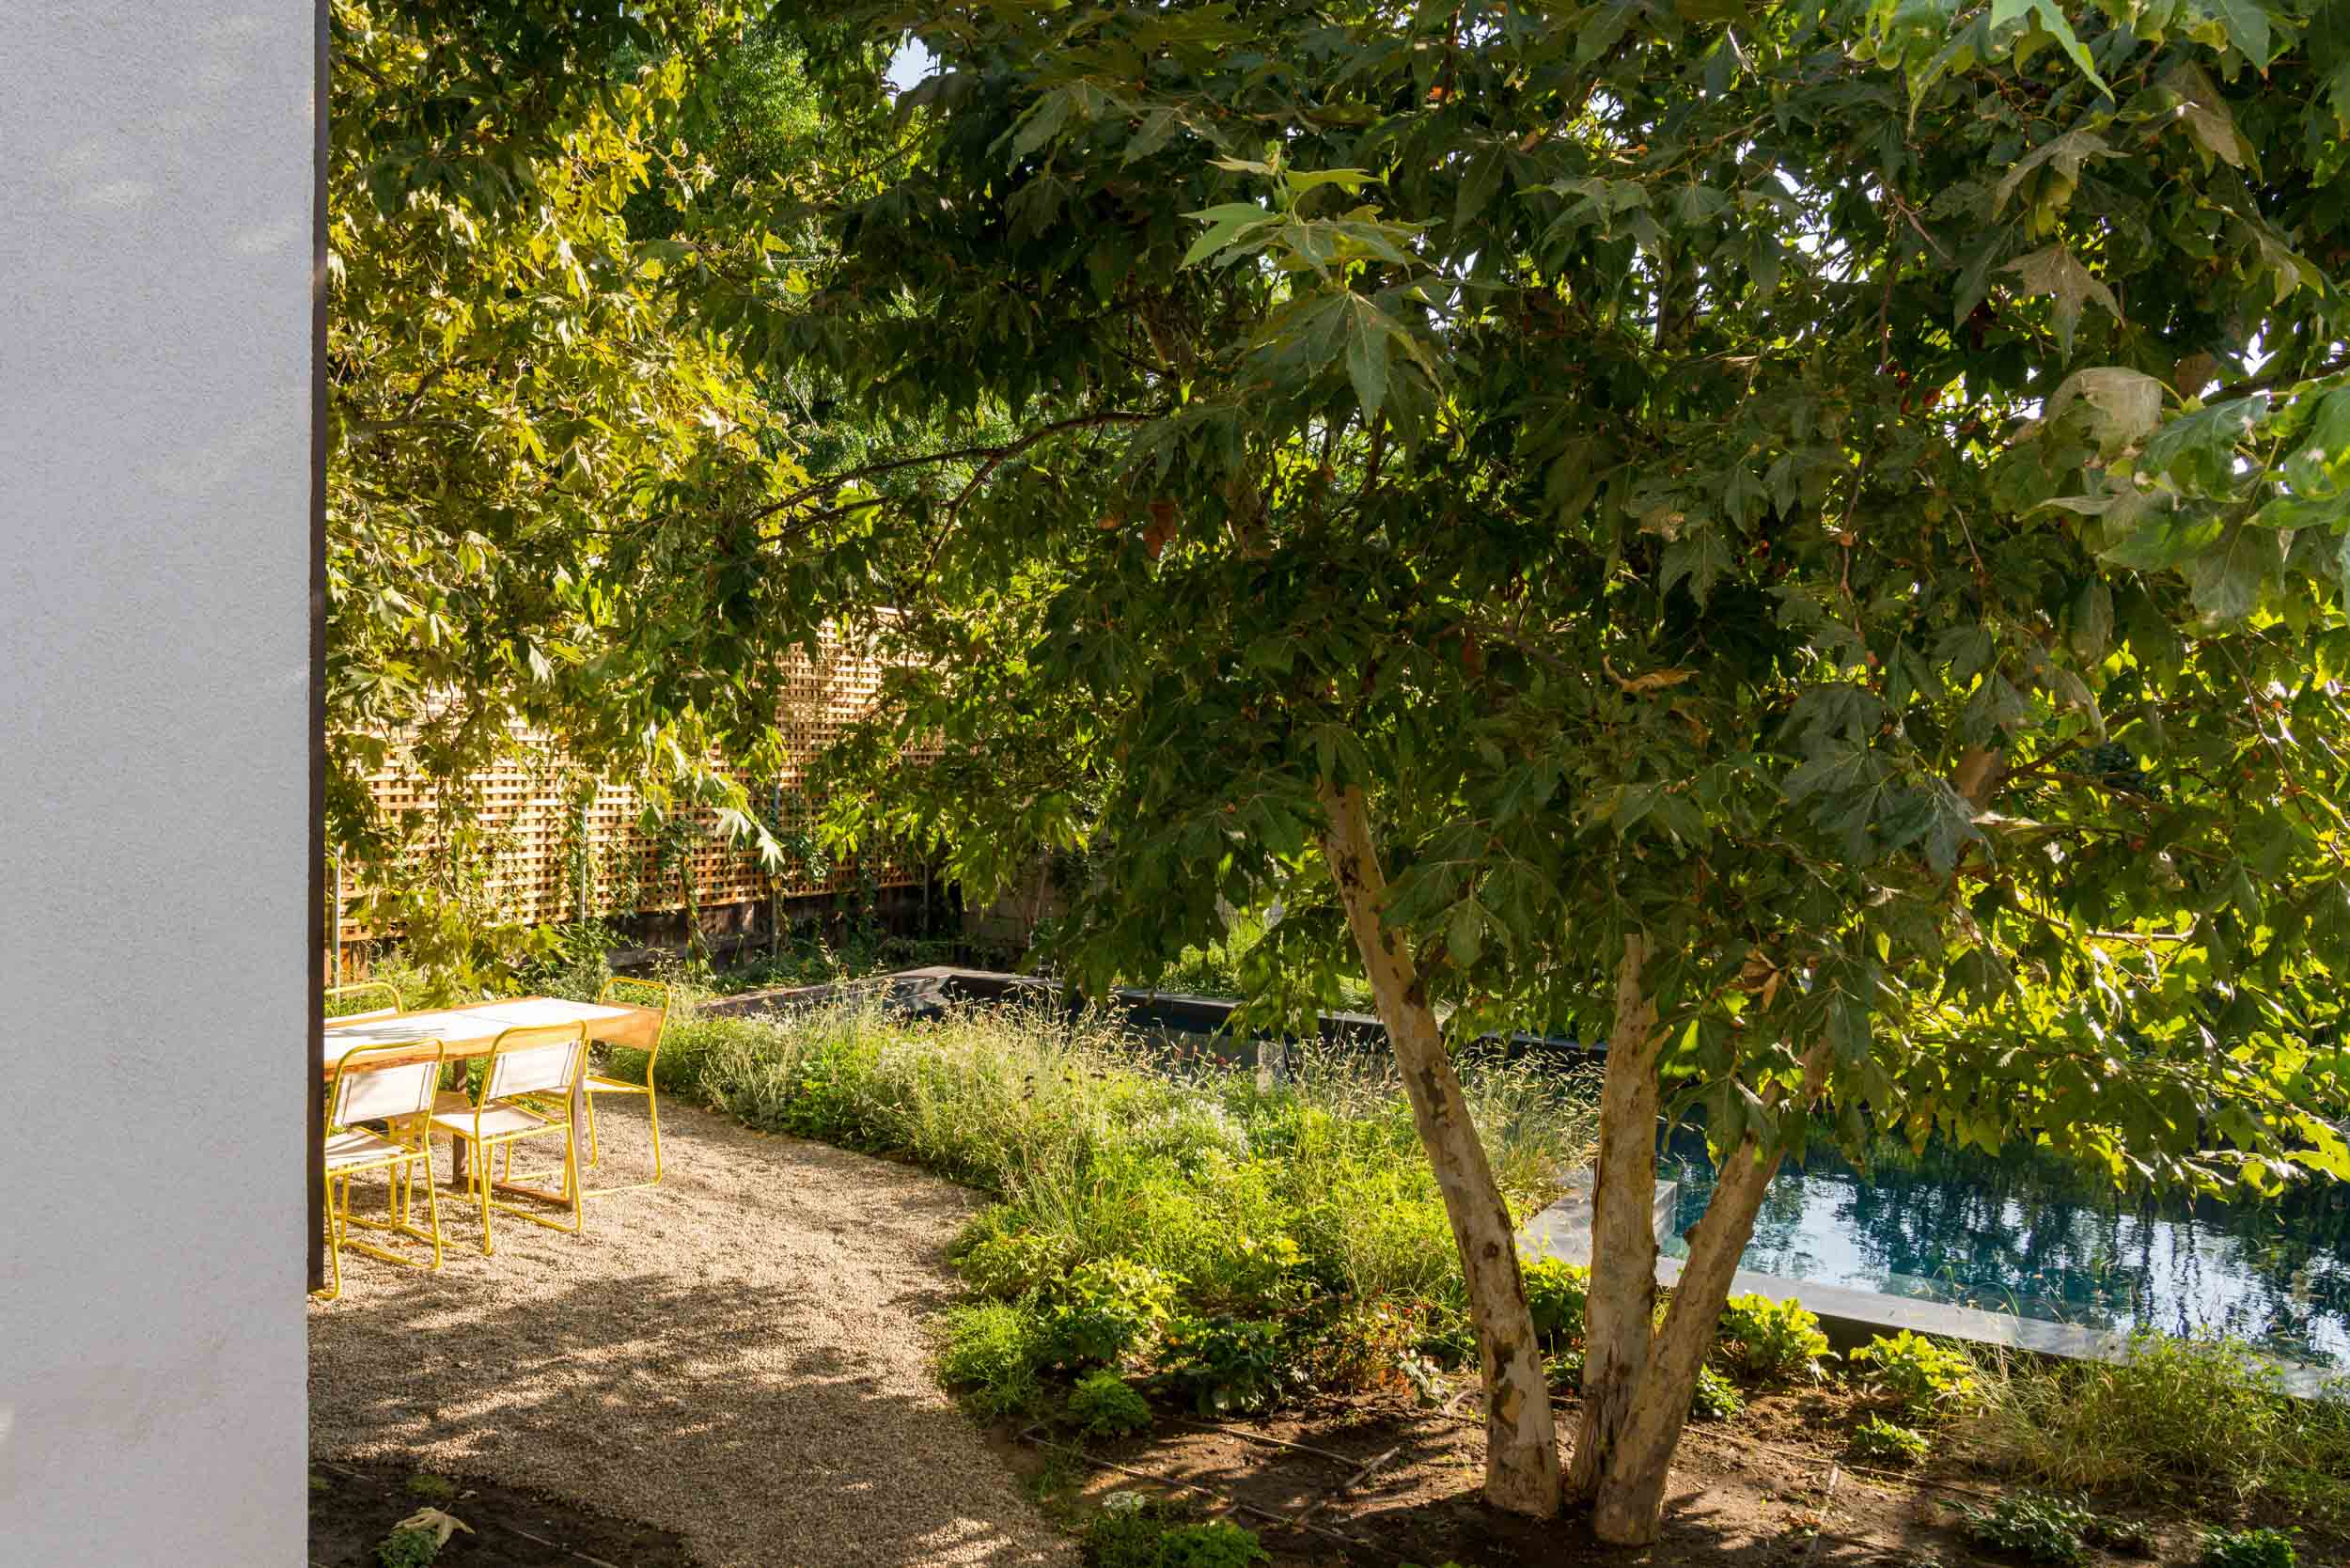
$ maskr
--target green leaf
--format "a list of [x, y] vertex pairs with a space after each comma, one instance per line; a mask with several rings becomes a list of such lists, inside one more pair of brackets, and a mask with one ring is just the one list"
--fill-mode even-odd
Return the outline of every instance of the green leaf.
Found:
[[1349, 334], [1346, 351], [1346, 366], [1366, 426], [1373, 425], [1386, 400], [1388, 383], [1388, 335], [1382, 318], [1371, 312], [1356, 315]]
[[2165, 388], [2157, 379], [2123, 367], [2085, 368], [2067, 378], [2048, 399], [2044, 416], [2053, 422], [2076, 400], [2087, 401], [2103, 416], [2097, 428], [2102, 444], [2110, 449], [2127, 446], [2152, 431], [2160, 421]]
[[2206, 166], [2213, 156], [2233, 168], [2248, 168], [2257, 177], [2260, 165], [2256, 150], [2238, 128], [2219, 90], [2201, 69], [2185, 61], [2165, 74], [2161, 86], [2178, 98], [2177, 115], [2181, 123], [2206, 156]]
[[1484, 931], [1487, 921], [1483, 910], [1473, 901], [1465, 901], [1456, 906], [1446, 923], [1446, 949], [1455, 964], [1464, 968], [1473, 965], [1481, 950]]
[[2231, 531], [2220, 548], [2197, 557], [2185, 567], [2194, 606], [2216, 622], [2225, 623], [2242, 619], [2259, 606], [2264, 584], [2276, 576], [2284, 559], [2280, 535], [2272, 531], [2239, 525]]
[[2110, 646], [2113, 629], [2113, 607], [2111, 590], [2104, 581], [2092, 580], [2083, 587], [2076, 597], [2071, 611], [2069, 629], [2070, 639], [2075, 650], [2083, 659], [2093, 664], [2102, 661]]
[[2089, 272], [2060, 242], [2008, 263], [2002, 270], [2017, 274], [2020, 287], [2027, 295], [2046, 295], [2054, 301], [2054, 320], [2061, 349], [2069, 357], [2078, 319], [2085, 304], [2093, 298], [2118, 321], [2123, 317], [2117, 301], [2107, 286]]
[[2172, 569], [2201, 555], [2219, 539], [2224, 527], [2220, 519], [2202, 510], [2184, 509], [2161, 512], [2128, 536], [2098, 551], [2100, 557], [2123, 567], [2144, 572]]
[[1272, 222], [1272, 216], [1261, 207], [1252, 202], [1234, 202], [1183, 213], [1184, 217], [1203, 222], [1210, 226], [1192, 243], [1180, 264], [1186, 269], [1219, 253], [1253, 226]]
[[2325, 499], [2350, 490], [2350, 385], [2334, 389], [2324, 397], [2284, 461], [2283, 477], [2297, 496], [2312, 500]]
[[1337, 168], [1312, 171], [1287, 169], [1282, 172], [1282, 179], [1293, 194], [1300, 195], [1326, 185], [1339, 185], [1351, 194], [1357, 192], [1367, 183], [1384, 182], [1384, 176], [1357, 168]]
[[2272, 24], [2264, 8], [2256, 0], [2188, 0], [2188, 9], [2203, 17], [2204, 24], [2189, 28], [2200, 40], [2217, 44], [2223, 38], [2248, 57], [2263, 72], [2273, 58]]
[[2059, 44], [2087, 79], [2109, 97], [2111, 90], [2097, 72], [2088, 52], [2055, 0], [1994, 0], [1987, 25], [1996, 34], [2004, 26], [2016, 22], [2027, 22]]
[[2201, 408], [2174, 418], [2149, 436], [2138, 466], [2141, 475], [2168, 474], [2185, 490], [2211, 495], [2231, 495], [2238, 486], [2234, 467], [2236, 446], [2248, 437], [2265, 414], [2269, 400], [2264, 392]]

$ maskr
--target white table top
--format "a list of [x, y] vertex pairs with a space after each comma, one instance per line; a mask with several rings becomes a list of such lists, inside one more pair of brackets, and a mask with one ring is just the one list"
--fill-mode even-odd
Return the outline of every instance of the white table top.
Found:
[[521, 998], [465, 1008], [350, 1020], [327, 1020], [323, 1039], [324, 1060], [331, 1064], [353, 1048], [438, 1041], [443, 1042], [478, 1040], [512, 1027], [606, 1021], [630, 1016], [631, 1010], [554, 998]]

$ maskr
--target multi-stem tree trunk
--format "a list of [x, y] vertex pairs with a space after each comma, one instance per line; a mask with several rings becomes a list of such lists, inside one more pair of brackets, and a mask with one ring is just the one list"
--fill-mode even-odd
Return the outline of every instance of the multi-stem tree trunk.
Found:
[[[1587, 1350], [1586, 1414], [1574, 1458], [1577, 1493], [1590, 1498], [1592, 1532], [1602, 1541], [1625, 1546], [1652, 1544], [1661, 1529], [1663, 1497], [1671, 1461], [1740, 1259], [1780, 1157], [1748, 1136], [1727, 1154], [1704, 1215], [1689, 1237], [1689, 1254], [1664, 1321], [1651, 1335], [1648, 1317], [1616, 1325], [1626, 1346], [1597, 1380]], [[1636, 1105], [1637, 1126], [1622, 1125], [1618, 1157], [1629, 1168], [1637, 1163], [1623, 1145], [1636, 1137], [1645, 1145], [1648, 1180], [1638, 1208], [1645, 1244], [1624, 1247], [1612, 1260], [1601, 1254], [1596, 1228], [1590, 1301], [1595, 1313], [1603, 1299], [1653, 1303], [1655, 1248], [1647, 1197], [1653, 1191], [1655, 1124], [1654, 1058], [1642, 1064], [1651, 1086], [1642, 1103], [1626, 1088], [1626, 1103]], [[1823, 1043], [1805, 1055], [1800, 1104], [1810, 1105], [1822, 1089], [1828, 1052]], [[1629, 946], [1619, 986], [1619, 1030], [1626, 1017], [1625, 978], [1637, 987], [1637, 967]], [[1630, 1198], [1617, 1193], [1617, 1224], [1629, 1225]], [[1617, 1040], [1610, 1040], [1609, 1085], [1615, 1082]], [[1603, 1122], [1603, 1163], [1610, 1129]]]
[[1584, 1402], [1568, 1485], [1578, 1497], [1596, 1495], [1606, 1463], [1615, 1451], [1650, 1360], [1657, 1250], [1653, 1214], [1659, 1091], [1655, 1008], [1642, 980], [1649, 946], [1643, 933], [1627, 933], [1617, 974], [1616, 1005], [1603, 1082], [1600, 1151], [1592, 1200], [1592, 1247], [1583, 1379]]
[[1513, 1231], [1417, 968], [1400, 938], [1382, 923], [1386, 888], [1361, 790], [1324, 784], [1320, 794], [1329, 821], [1322, 845], [1402, 1075], [1418, 1131], [1434, 1169], [1463, 1264], [1471, 1320], [1478, 1340], [1487, 1414], [1486, 1499], [1499, 1508], [1546, 1517], [1559, 1508], [1560, 1484], [1553, 1419], [1541, 1354], [1525, 1297]]
[[1698, 1374], [1713, 1343], [1739, 1257], [1751, 1234], [1761, 1200], [1778, 1161], [1775, 1153], [1765, 1158], [1749, 1139], [1729, 1155], [1704, 1215], [1689, 1237], [1690, 1254], [1661, 1327], [1657, 1328], [1638, 1387], [1614, 1434], [1591, 1495], [1591, 1527], [1598, 1539], [1617, 1545], [1653, 1543], [1660, 1532], [1663, 1497], [1673, 1454], [1687, 1418]]

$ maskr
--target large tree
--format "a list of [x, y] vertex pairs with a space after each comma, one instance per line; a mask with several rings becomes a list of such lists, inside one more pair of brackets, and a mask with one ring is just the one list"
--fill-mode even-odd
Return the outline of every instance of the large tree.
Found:
[[[867, 404], [1011, 422], [1014, 434], [954, 447], [961, 482], [897, 505], [846, 473], [815, 480], [799, 546], [856, 562], [819, 589], [890, 607], [875, 623], [924, 662], [898, 690], [900, 730], [947, 746], [928, 781], [890, 780], [867, 821], [946, 837], [975, 880], [1042, 834], [1096, 849], [1064, 953], [1084, 976], [1147, 973], [1235, 906], [1283, 911], [1252, 960], [1267, 995], [1296, 1001], [1345, 963], [1369, 975], [1450, 1210], [1480, 1347], [1494, 1503], [1540, 1514], [1561, 1496], [1551, 1413], [1511, 1233], [1447, 1053], [1492, 1026], [1578, 1022], [1608, 1038], [1589, 1350], [1570, 1481], [1606, 1540], [1649, 1540], [1693, 1382], [1767, 1179], [1789, 1150], [1888, 1130], [1990, 1147], [2034, 1139], [2124, 1180], [2258, 1189], [2343, 1166], [2335, 990], [2350, 943], [2342, 694], [2350, 421], [2339, 278], [2349, 255], [2350, 7], [2310, 0], [1949, 4], [1088, 4], [811, 16], [811, 39], [921, 37], [939, 71], [899, 105], [915, 149], [880, 191], [832, 214], [837, 256], [784, 290], [739, 274], [727, 319], [763, 356], [822, 369]], [[1697, 1112], [1723, 1169], [1670, 1307], [1657, 1318], [1649, 1202], [1659, 1120]], [[882, 101], [873, 71], [827, 66], [845, 116]]]
[[[772, 756], [784, 651], [816, 625], [789, 572], [770, 571], [781, 498], [804, 481], [788, 420], [763, 387], [672, 290], [677, 230], [739, 243], [744, 146], [781, 158], [811, 117], [785, 57], [716, 0], [335, 0], [329, 178], [329, 841], [350, 859], [379, 930], [397, 922], [420, 958], [462, 970], [482, 945], [481, 911], [447, 896], [480, 846], [470, 823], [471, 775], [545, 731], [595, 773], [634, 781], [657, 814], [714, 806], [728, 831], [774, 844], [720, 763]], [[417, 821], [376, 812], [366, 781], [392, 757], [438, 796], [431, 837], [446, 854], [422, 865]], [[763, 204], [750, 243], [768, 237]]]

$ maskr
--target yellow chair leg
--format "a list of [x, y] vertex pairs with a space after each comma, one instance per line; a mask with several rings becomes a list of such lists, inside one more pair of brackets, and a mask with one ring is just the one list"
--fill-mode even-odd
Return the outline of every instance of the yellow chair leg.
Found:
[[485, 1149], [477, 1149], [475, 1152], [479, 1169], [477, 1183], [479, 1196], [479, 1209], [483, 1233], [483, 1252], [485, 1256], [493, 1255], [494, 1247], [491, 1228], [491, 1179], [490, 1165], [492, 1151]]
[[663, 1163], [657, 1093], [652, 1090], [649, 1072], [647, 1095], [653, 1157], [652, 1184], [658, 1185], [662, 1178]]
[[325, 1300], [338, 1300], [341, 1289], [339, 1267], [340, 1235], [337, 1227], [333, 1176], [329, 1174], [323, 1179], [324, 1211], [327, 1247], [329, 1254], [329, 1283], [319, 1298]]
[[598, 1144], [594, 1106], [595, 1095], [591, 1091], [582, 1094], [586, 1106], [589, 1151], [588, 1164], [592, 1168], [600, 1163], [600, 1152]]

